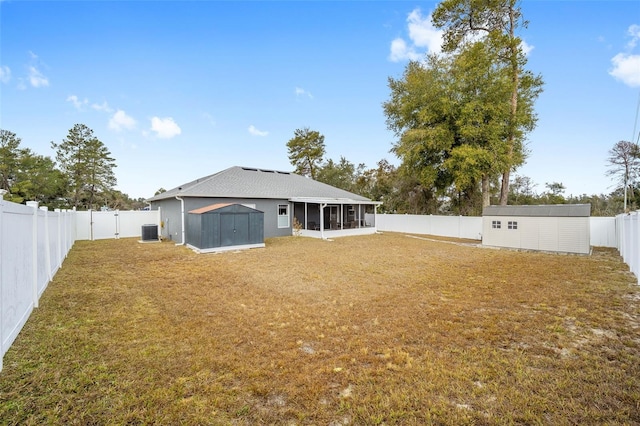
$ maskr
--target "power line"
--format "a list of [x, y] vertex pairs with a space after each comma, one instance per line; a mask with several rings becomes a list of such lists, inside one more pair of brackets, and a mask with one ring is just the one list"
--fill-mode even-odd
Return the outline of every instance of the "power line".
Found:
[[[638, 118], [640, 111], [640, 90], [638, 96], [638, 101], [637, 105], [635, 118], [634, 123], [633, 133], [632, 136], [631, 141], [633, 144], [633, 141], [636, 136], [636, 132], [638, 120]], [[636, 144], [637, 146], [640, 141], [640, 131], [636, 140]]]

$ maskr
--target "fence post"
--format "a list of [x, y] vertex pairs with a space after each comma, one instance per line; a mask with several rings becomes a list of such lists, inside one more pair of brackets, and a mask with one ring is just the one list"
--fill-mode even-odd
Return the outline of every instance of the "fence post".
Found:
[[3, 365], [3, 359], [5, 351], [4, 346], [4, 328], [1, 322], [4, 320], [3, 301], [3, 291], [1, 291], [4, 288], [3, 275], [2, 273], [3, 269], [2, 261], [3, 257], [3, 252], [2, 248], [4, 239], [2, 234], [3, 224], [2, 226], [3, 218], [4, 201], [0, 192], [0, 371], [2, 371]]
[[115, 239], [119, 239], [120, 221], [119, 211], [120, 210], [116, 209], [114, 214], [115, 218]]
[[62, 262], [62, 249], [63, 237], [61, 231], [62, 212], [61, 209], [56, 209], [54, 210], [57, 215], [57, 242], [58, 240], [57, 249], [57, 260], [56, 271], [61, 266]]
[[45, 235], [44, 242], [45, 240], [45, 264], [47, 271], [47, 283], [52, 280], [52, 268], [50, 244], [49, 226], [48, 207], [42, 206], [40, 210], [44, 211], [45, 217], [44, 219], [45, 223], [44, 229]]
[[39, 307], [37, 281], [38, 275], [37, 270], [38, 266], [37, 251], [38, 234], [37, 236], [38, 229], [37, 225], [38, 217], [38, 201], [28, 201], [26, 205], [33, 208], [33, 215], [32, 238], [32, 276], [33, 298], [34, 308]]
[[640, 277], [639, 279], [640, 273], [640, 213], [636, 211], [635, 215], [635, 219], [636, 223], [635, 232], [633, 236], [634, 241], [636, 250], [635, 251], [633, 260], [634, 268], [634, 274], [636, 275], [637, 283], [640, 284]]

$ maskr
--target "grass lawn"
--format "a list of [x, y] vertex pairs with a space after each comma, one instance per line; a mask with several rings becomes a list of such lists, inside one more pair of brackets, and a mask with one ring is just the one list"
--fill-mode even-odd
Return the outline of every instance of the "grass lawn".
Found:
[[615, 250], [597, 249], [592, 256], [573, 256], [485, 249], [386, 233], [381, 235], [337, 239], [331, 242], [297, 237], [267, 239], [266, 248], [232, 253], [200, 255], [170, 243], [142, 244], [132, 239], [77, 242], [5, 359], [0, 378], [0, 424], [150, 424], [278, 425], [467, 424], [640, 424], [640, 289]]

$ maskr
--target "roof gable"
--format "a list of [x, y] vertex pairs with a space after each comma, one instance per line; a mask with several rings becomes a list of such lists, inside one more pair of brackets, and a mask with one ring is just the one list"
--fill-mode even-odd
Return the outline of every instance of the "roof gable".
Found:
[[298, 198], [347, 199], [358, 201], [372, 201], [367, 198], [296, 174], [288, 172], [236, 166], [182, 185], [148, 199], [147, 201], [157, 201], [177, 197], [253, 198], [262, 199], [285, 199]]

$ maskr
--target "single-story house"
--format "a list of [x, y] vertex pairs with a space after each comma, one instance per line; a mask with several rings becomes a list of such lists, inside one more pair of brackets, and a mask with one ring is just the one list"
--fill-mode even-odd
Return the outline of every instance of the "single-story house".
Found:
[[590, 254], [590, 204], [564, 204], [562, 205], [530, 205], [508, 206], [488, 206], [483, 209], [483, 221], [482, 244], [488, 246], [582, 254]]
[[371, 234], [376, 232], [375, 216], [377, 207], [380, 203], [359, 195], [289, 172], [236, 166], [184, 184], [155, 196], [147, 200], [152, 210], [160, 209], [161, 224], [160, 235], [181, 244], [189, 244], [186, 232], [187, 212], [217, 204], [240, 204], [264, 213], [264, 238], [297, 234], [320, 238], [329, 238], [341, 236]]

